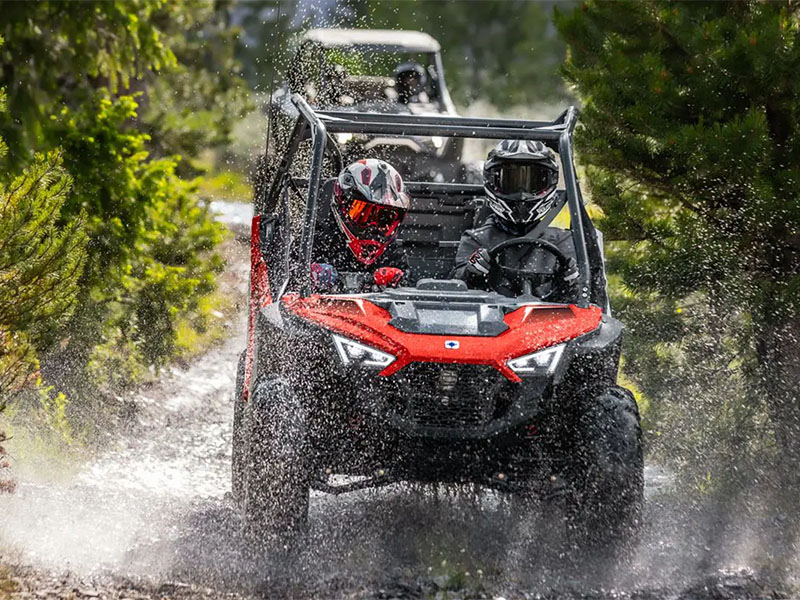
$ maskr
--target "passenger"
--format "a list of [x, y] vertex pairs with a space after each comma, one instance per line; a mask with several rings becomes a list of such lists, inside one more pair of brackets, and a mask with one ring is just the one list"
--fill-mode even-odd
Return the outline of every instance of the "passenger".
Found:
[[316, 261], [311, 266], [313, 282], [318, 291], [331, 290], [337, 282], [339, 271], [364, 273], [367, 268], [376, 268], [367, 284], [392, 287], [397, 286], [404, 277], [404, 270], [398, 267], [404, 260], [389, 246], [396, 236], [409, 208], [410, 199], [404, 188], [403, 180], [395, 168], [388, 163], [378, 159], [366, 159], [355, 162], [342, 170], [335, 183], [328, 214], [322, 213], [314, 244], [314, 254]]
[[[554, 152], [539, 141], [506, 140], [499, 143], [489, 154], [483, 168], [484, 188], [491, 213], [483, 224], [463, 234], [457, 251], [455, 265], [450, 277], [464, 280], [469, 287], [496, 291], [507, 296], [516, 296], [523, 293], [518, 281], [514, 282], [505, 277], [489, 254], [489, 250], [504, 241], [528, 235], [552, 209], [556, 198], [559, 171]], [[578, 274], [574, 259], [574, 247], [570, 231], [546, 226], [536, 238], [552, 243], [570, 258], [568, 269], [558, 269], [555, 256], [545, 250], [528, 245], [512, 246], [499, 257], [504, 266], [534, 273], [549, 273], [534, 280], [532, 292], [535, 296], [553, 301], [570, 301], [576, 297], [575, 286]]]

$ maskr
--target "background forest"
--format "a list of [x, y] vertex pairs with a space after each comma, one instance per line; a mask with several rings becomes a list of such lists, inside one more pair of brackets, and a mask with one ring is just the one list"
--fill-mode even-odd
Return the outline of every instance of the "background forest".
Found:
[[[800, 9], [795, 2], [687, 3], [539, 3], [522, 0], [457, 2], [380, 0], [208, 2], [122, 1], [8, 3], [0, 10], [0, 85], [2, 89], [0, 207], [0, 402], [65, 434], [93, 406], [191, 350], [196, 351], [220, 336], [215, 312], [224, 301], [215, 291], [215, 277], [224, 267], [217, 248], [226, 233], [212, 219], [205, 199], [217, 193], [246, 195], [250, 145], [241, 141], [264, 139], [262, 109], [274, 71], [276, 84], [291, 52], [293, 35], [307, 26], [329, 25], [423, 29], [441, 41], [448, 81], [460, 110], [479, 102], [507, 114], [528, 114], [537, 107], [577, 101], [583, 112], [577, 140], [583, 180], [602, 216], [597, 224], [606, 234], [613, 305], [627, 328], [624, 373], [643, 406], [650, 450], [684, 470], [688, 482], [704, 492], [722, 483], [752, 481], [750, 466], [800, 460], [800, 311], [800, 114]], [[222, 191], [214, 187], [221, 181], [235, 184]]]

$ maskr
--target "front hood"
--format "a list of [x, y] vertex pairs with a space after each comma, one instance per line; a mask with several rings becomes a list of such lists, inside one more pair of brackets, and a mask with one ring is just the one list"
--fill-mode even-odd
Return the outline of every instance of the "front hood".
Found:
[[[396, 356], [396, 360], [379, 374], [388, 377], [413, 362], [460, 363], [489, 365], [496, 368], [511, 381], [517, 382], [521, 380], [506, 364], [508, 360], [568, 341], [594, 330], [601, 324], [602, 312], [599, 307], [580, 308], [574, 305], [522, 304], [509, 308], [502, 318], [503, 326], [494, 328], [494, 335], [466, 335], [445, 333], [441, 328], [439, 333], [419, 333], [401, 330], [390, 322], [397, 317], [366, 298], [357, 296], [324, 296], [314, 295], [304, 298], [288, 293], [282, 300], [284, 307], [299, 317], [331, 331], [361, 342]], [[446, 313], [447, 306], [443, 303], [441, 312]]]

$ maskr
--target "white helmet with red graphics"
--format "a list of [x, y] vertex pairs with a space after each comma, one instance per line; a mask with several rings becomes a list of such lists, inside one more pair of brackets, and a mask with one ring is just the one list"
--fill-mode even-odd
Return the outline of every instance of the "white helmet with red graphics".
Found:
[[352, 164], [341, 171], [334, 185], [333, 212], [340, 228], [347, 238], [348, 247], [357, 259], [365, 265], [373, 264], [383, 253], [388, 245], [394, 238], [409, 208], [410, 198], [404, 190], [403, 180], [394, 167], [381, 159], [363, 159]]

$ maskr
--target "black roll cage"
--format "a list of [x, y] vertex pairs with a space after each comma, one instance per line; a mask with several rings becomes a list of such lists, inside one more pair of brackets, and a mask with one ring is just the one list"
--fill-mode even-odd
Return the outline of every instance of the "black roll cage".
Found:
[[[539, 141], [558, 149], [564, 174], [566, 198], [570, 216], [571, 230], [579, 273], [578, 307], [587, 307], [589, 303], [591, 274], [582, 215], [583, 200], [575, 173], [572, 139], [578, 116], [577, 108], [570, 106], [553, 121], [533, 121], [509, 119], [496, 119], [435, 115], [417, 115], [349, 112], [343, 111], [316, 111], [296, 92], [291, 98], [299, 114], [286, 149], [268, 190], [262, 198], [256, 198], [255, 213], [261, 215], [277, 205], [278, 197], [284, 179], [289, 176], [289, 168], [302, 141], [310, 137], [312, 141], [312, 152], [304, 223], [299, 254], [300, 262], [298, 273], [301, 278], [301, 296], [308, 296], [311, 292], [310, 270], [318, 201], [321, 185], [324, 159], [330, 134], [343, 133], [493, 139], [521, 139]], [[435, 187], [444, 191], [460, 192], [464, 185], [443, 183], [407, 182], [407, 186], [412, 193], [415, 187]]]

